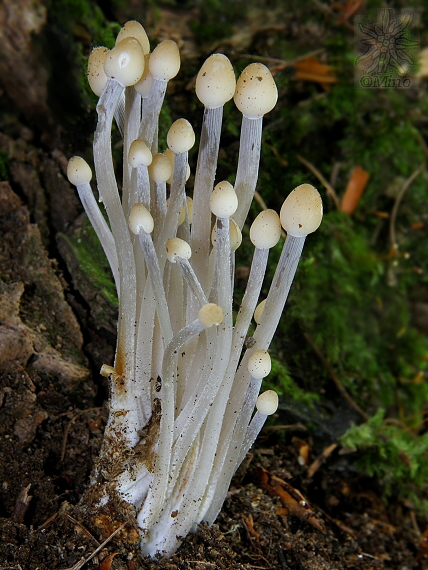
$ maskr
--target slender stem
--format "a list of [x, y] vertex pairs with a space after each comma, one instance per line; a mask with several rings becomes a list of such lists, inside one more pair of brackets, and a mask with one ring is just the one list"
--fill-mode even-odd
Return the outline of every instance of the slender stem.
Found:
[[139, 235], [140, 242], [146, 262], [149, 278], [150, 278], [156, 302], [157, 313], [165, 347], [169, 342], [173, 335], [166, 296], [162, 280], [161, 272], [153, 243], [150, 235], [141, 228]]
[[137, 138], [139, 129], [141, 110], [141, 95], [132, 87], [125, 88], [125, 118], [123, 134], [123, 172], [122, 195], [122, 203], [125, 216], [127, 218], [133, 205], [138, 201], [134, 193], [135, 189], [131, 184], [131, 175], [132, 169], [128, 161], [129, 148], [132, 142]]
[[145, 141], [148, 147], [154, 155], [157, 151], [157, 128], [159, 117], [167, 86], [167, 81], [165, 81], [154, 79], [149, 96], [142, 108], [142, 118], [139, 133], [139, 138]]
[[123, 92], [123, 87], [114, 80], [109, 80], [100, 98], [97, 109], [99, 119], [94, 139], [94, 156], [95, 168], [100, 196], [106, 208], [110, 223], [112, 233], [116, 246], [118, 259], [119, 273], [121, 279], [120, 286], [118, 333], [115, 367], [118, 381], [114, 380], [111, 386], [111, 410], [120, 409], [131, 399], [132, 390], [130, 385], [134, 377], [134, 361], [133, 357], [135, 345], [136, 299], [136, 272], [131, 239], [119, 196], [114, 170], [111, 149], [111, 128], [114, 111]]
[[196, 274], [206, 294], [208, 294], [210, 283], [208, 279], [208, 264], [210, 248], [211, 218], [211, 212], [209, 202], [214, 185], [218, 157], [223, 111], [223, 106], [215, 109], [205, 109], [201, 134], [198, 159], [196, 171], [193, 198], [193, 220], [191, 232], [192, 264]]
[[235, 189], [238, 199], [238, 207], [233, 217], [238, 226], [242, 229], [250, 207], [253, 198], [257, 183], [259, 167], [263, 116], [253, 119], [243, 116], [241, 129], [240, 144], [237, 173], [235, 184]]
[[112, 271], [118, 294], [120, 298], [120, 287], [119, 268], [116, 247], [111, 231], [104, 218], [96, 201], [89, 183], [85, 183], [76, 187], [79, 197], [92, 226], [94, 229], [102, 246]]

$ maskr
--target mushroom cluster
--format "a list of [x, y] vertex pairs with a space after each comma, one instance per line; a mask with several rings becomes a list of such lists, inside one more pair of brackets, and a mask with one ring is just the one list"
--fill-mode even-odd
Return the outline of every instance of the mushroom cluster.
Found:
[[[241, 234], [257, 185], [263, 117], [277, 102], [277, 89], [269, 69], [260, 63], [249, 64], [237, 81], [230, 61], [222, 54], [213, 54], [205, 61], [196, 79], [196, 96], [205, 107], [192, 198], [185, 193], [189, 175], [188, 152], [196, 142], [190, 122], [181, 118], [172, 124], [167, 137], [168, 149], [158, 149], [158, 118], [169, 80], [176, 76], [181, 65], [177, 44], [165, 39], [151, 52], [143, 26], [132, 20], [121, 29], [114, 48], [95, 47], [89, 58], [88, 81], [98, 98], [98, 122], [94, 139], [94, 158], [97, 194], [107, 213], [107, 223], [94, 196], [90, 166], [80, 157], [70, 158], [67, 177], [76, 187], [83, 205], [108, 258], [118, 292], [119, 304], [117, 346], [114, 365], [103, 365], [101, 373], [110, 379], [109, 415], [100, 457], [91, 481], [91, 495], [99, 506], [131, 504], [140, 531], [142, 552], [149, 555], [173, 553], [182, 539], [202, 521], [212, 524], [220, 511], [231, 479], [269, 415], [276, 412], [279, 397], [271, 389], [259, 395], [262, 383], [271, 370], [269, 346], [279, 321], [297, 267], [305, 239], [322, 221], [322, 202], [316, 189], [305, 183], [288, 194], [279, 214], [269, 209], [259, 214], [250, 227], [250, 238], [255, 247], [245, 294], [234, 318], [233, 299], [235, 252], [242, 240]], [[224, 104], [233, 98], [243, 116], [235, 184], [215, 180]], [[279, 242], [282, 228], [288, 233], [266, 300], [259, 300], [270, 249]], [[112, 160], [111, 130], [114, 119], [123, 138], [124, 165], [120, 193]], [[253, 317], [256, 323], [251, 343], [244, 344]]]

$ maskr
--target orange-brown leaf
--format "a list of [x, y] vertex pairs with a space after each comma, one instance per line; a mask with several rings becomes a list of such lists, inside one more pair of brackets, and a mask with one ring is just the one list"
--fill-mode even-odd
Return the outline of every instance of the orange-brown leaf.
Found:
[[107, 555], [100, 563], [98, 567], [98, 570], [112, 570], [112, 568], [111, 564], [113, 559], [119, 552], [114, 552], [114, 553]]
[[291, 514], [309, 523], [322, 532], [326, 532], [325, 525], [318, 515], [314, 511], [309, 503], [300, 492], [285, 481], [271, 474], [265, 469], [260, 467], [255, 471], [263, 487], [271, 496], [279, 496], [284, 506], [285, 511], [281, 511], [281, 514]]
[[359, 166], [355, 166], [352, 173], [341, 202], [340, 209], [343, 212], [350, 215], [355, 211], [369, 179], [370, 174], [361, 167]]
[[334, 68], [330, 65], [324, 64], [312, 57], [307, 58], [299, 61], [294, 64], [295, 70], [294, 79], [299, 80], [316, 82], [320, 84], [325, 88], [327, 88], [332, 84], [338, 81], [337, 77], [334, 72]]

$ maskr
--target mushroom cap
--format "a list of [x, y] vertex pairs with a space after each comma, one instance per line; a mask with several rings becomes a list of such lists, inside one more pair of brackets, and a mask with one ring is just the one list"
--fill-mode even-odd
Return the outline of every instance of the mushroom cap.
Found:
[[104, 66], [107, 55], [109, 53], [109, 49], [105, 47], [95, 47], [91, 52], [88, 59], [88, 63], [87, 74], [88, 82], [93, 92], [99, 97], [101, 94], [108, 80], [108, 78], [104, 70]]
[[247, 66], [243, 71], [238, 79], [234, 99], [235, 103], [238, 109], [248, 118], [257, 118], [262, 116], [272, 110], [277, 101], [278, 95], [277, 88], [271, 73], [265, 65], [258, 63], [254, 63]]
[[[175, 157], [175, 153], [169, 148], [164, 151], [165, 158], [166, 156], [171, 165], [171, 172], [170, 176], [167, 180], [166, 182], [171, 185], [173, 176]], [[186, 177], [186, 183], [189, 178], [191, 173], [189, 164], [187, 164]]]
[[143, 98], [147, 98], [149, 95], [154, 78], [153, 77], [150, 71], [149, 64], [150, 54], [148, 53], [144, 55], [144, 61], [145, 61], [143, 74], [139, 80], [134, 86], [136, 90], [141, 96]]
[[209, 303], [202, 306], [198, 314], [198, 318], [201, 323], [205, 328], [209, 328], [214, 325], [219, 325], [223, 321], [224, 317], [224, 312], [221, 306], [214, 303]]
[[149, 65], [150, 71], [154, 78], [160, 80], [167, 81], [176, 76], [180, 68], [180, 56], [177, 44], [171, 40], [164, 40], [154, 49], [150, 56]]
[[172, 263], [176, 263], [177, 257], [183, 259], [189, 259], [191, 256], [191, 247], [186, 241], [176, 237], [167, 240], [166, 245], [167, 259]]
[[116, 79], [123, 87], [131, 86], [139, 81], [144, 71], [144, 54], [143, 49], [139, 41], [133, 37], [127, 37], [118, 43], [107, 55], [104, 66], [104, 70], [107, 76]]
[[265, 350], [255, 350], [251, 355], [248, 361], [247, 368], [253, 378], [260, 379], [266, 377], [270, 373], [271, 369], [271, 359], [269, 353]]
[[250, 239], [257, 249], [269, 249], [277, 244], [281, 235], [281, 224], [279, 215], [273, 210], [269, 209], [260, 213], [253, 222], [250, 228]]
[[136, 203], [132, 208], [129, 217], [129, 227], [132, 232], [137, 235], [139, 234], [140, 230], [144, 230], [147, 233], [152, 233], [154, 226], [154, 221], [152, 216], [142, 203]]
[[148, 168], [149, 176], [151, 179], [157, 183], [167, 182], [167, 180], [171, 177], [172, 173], [172, 169], [171, 162], [165, 154], [158, 153], [153, 156], [152, 161]]
[[[231, 252], [236, 251], [242, 242], [242, 234], [240, 229], [236, 222], [230, 217], [229, 231], [230, 245]], [[216, 223], [215, 223], [212, 230], [211, 237], [211, 241], [213, 246], [217, 245], [216, 244]]]
[[144, 141], [140, 139], [136, 139], [131, 143], [128, 154], [128, 162], [132, 168], [136, 168], [143, 165], [148, 167], [152, 162], [153, 158], [150, 150]]
[[69, 161], [67, 167], [67, 176], [70, 183], [76, 186], [83, 185], [81, 184], [89, 183], [92, 178], [92, 172], [90, 167], [86, 161], [82, 158], [78, 156], [73, 156]]
[[254, 319], [257, 325], [258, 324], [259, 324], [261, 320], [264, 308], [266, 303], [266, 299], [264, 299], [258, 304], [254, 312]]
[[227, 181], [222, 181], [215, 186], [210, 197], [210, 207], [213, 214], [218, 217], [229, 218], [236, 212], [238, 205], [238, 199], [235, 191], [232, 185]]
[[192, 126], [188, 120], [182, 118], [175, 121], [170, 128], [167, 135], [167, 143], [170, 150], [177, 154], [183, 153], [189, 151], [193, 146], [195, 142], [195, 134]]
[[125, 38], [132, 37], [138, 40], [142, 47], [144, 54], [148, 54], [150, 51], [150, 46], [146, 31], [138, 21], [132, 20], [127, 22], [126, 22], [119, 32], [116, 41], [116, 45]]
[[[190, 196], [186, 196], [187, 211], [188, 215], [188, 220], [189, 224], [192, 224], [193, 212], [193, 201], [191, 197]], [[179, 226], [185, 221], [186, 217], [186, 209], [184, 203], [181, 207], [179, 216], [178, 221], [178, 226]], [[167, 199], [167, 206], [168, 208], [169, 199]]]
[[279, 401], [278, 396], [276, 392], [272, 390], [268, 390], [258, 396], [256, 403], [257, 410], [263, 415], [267, 415], [266, 416], [274, 414], [277, 410]]
[[203, 64], [196, 78], [196, 95], [206, 108], [214, 109], [222, 106], [234, 96], [236, 85], [236, 80], [233, 68], [228, 58], [224, 54], [217, 53], [210, 56]]
[[322, 220], [323, 212], [323, 207], [321, 197], [318, 191], [311, 184], [302, 184], [294, 189], [288, 196], [281, 207], [280, 214], [281, 224], [288, 234], [297, 237], [303, 237], [315, 231], [319, 226]]

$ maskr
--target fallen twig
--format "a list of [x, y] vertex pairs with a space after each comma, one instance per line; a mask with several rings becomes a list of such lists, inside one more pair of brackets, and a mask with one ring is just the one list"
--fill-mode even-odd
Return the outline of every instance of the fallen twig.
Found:
[[340, 209], [340, 201], [334, 189], [325, 178], [313, 164], [308, 161], [303, 157], [299, 155], [297, 155], [298, 160], [304, 164], [318, 179], [325, 188], [333, 200], [337, 209]]

